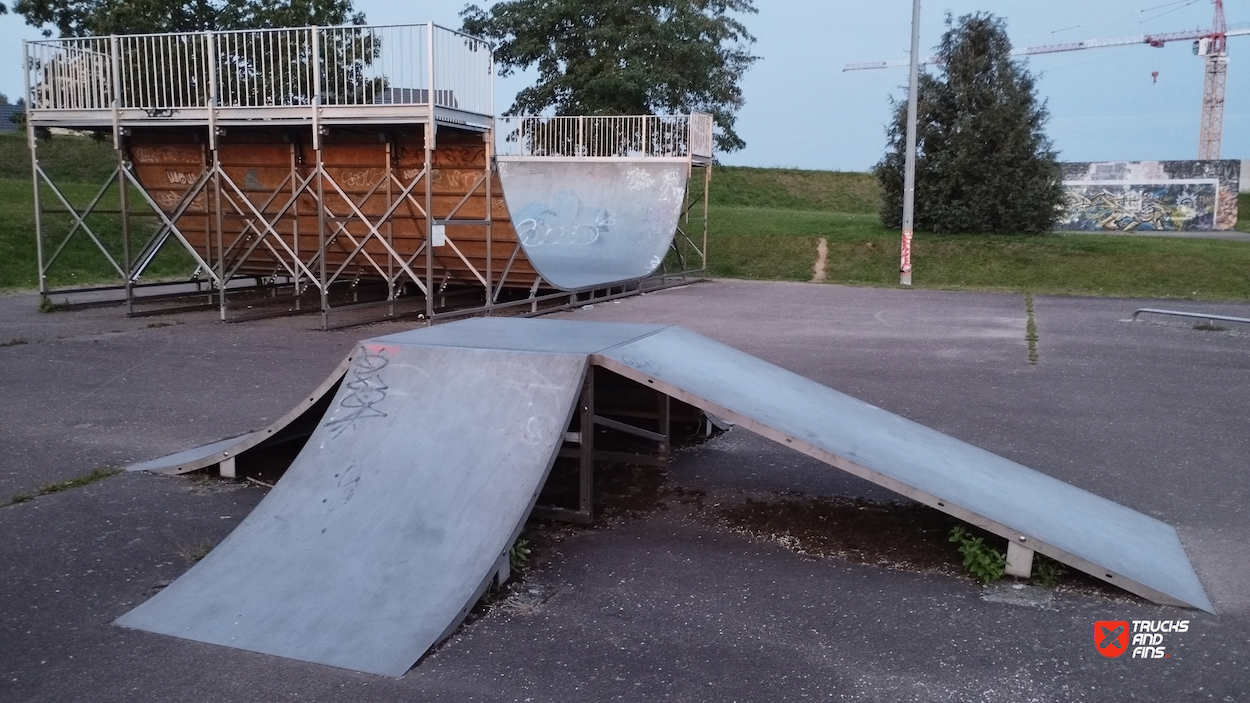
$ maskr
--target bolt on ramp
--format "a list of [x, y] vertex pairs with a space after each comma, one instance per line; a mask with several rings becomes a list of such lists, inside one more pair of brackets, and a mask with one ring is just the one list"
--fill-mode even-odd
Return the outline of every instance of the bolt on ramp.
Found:
[[681, 328], [652, 325], [520, 319], [479, 318], [363, 341], [327, 410], [286, 475], [238, 528], [198, 564], [156, 596], [117, 620], [127, 627], [383, 675], [399, 676], [458, 625], [489, 583], [526, 521], [570, 423], [589, 364], [598, 365], [925, 504], [930, 505], [1146, 598], [1214, 611], [1174, 529], [1167, 524]]

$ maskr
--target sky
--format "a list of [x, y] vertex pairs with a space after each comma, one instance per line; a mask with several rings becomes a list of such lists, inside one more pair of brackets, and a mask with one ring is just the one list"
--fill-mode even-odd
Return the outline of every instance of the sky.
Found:
[[[746, 103], [739, 113], [738, 128], [748, 147], [719, 157], [730, 165], [860, 171], [870, 169], [884, 151], [890, 96], [905, 96], [906, 68], [842, 72], [845, 63], [907, 59], [910, 38], [911, 0], [852, 2], [841, 0], [755, 0], [760, 13], [741, 18], [757, 39], [751, 51], [760, 58], [741, 81]], [[1155, 48], [1142, 45], [1068, 52], [1028, 58], [1026, 66], [1038, 76], [1038, 96], [1047, 102], [1051, 117], [1046, 129], [1064, 161], [1196, 159], [1204, 66], [1186, 41]], [[1004, 18], [1013, 44], [1017, 48], [1210, 27], [1213, 12], [1211, 0], [1051, 0], [1047, 2], [929, 0], [922, 5], [921, 56], [929, 56], [943, 33], [945, 16], [986, 10]], [[1250, 35], [1231, 38], [1222, 157], [1250, 160]], [[355, 0], [372, 25], [431, 21], [456, 29], [465, 0]], [[39, 39], [39, 32], [11, 13], [0, 17], [0, 92], [14, 99], [22, 93], [21, 39]], [[502, 113], [533, 76], [521, 75], [495, 81], [496, 107]], [[1250, 23], [1250, 0], [1225, 0], [1229, 26]]]

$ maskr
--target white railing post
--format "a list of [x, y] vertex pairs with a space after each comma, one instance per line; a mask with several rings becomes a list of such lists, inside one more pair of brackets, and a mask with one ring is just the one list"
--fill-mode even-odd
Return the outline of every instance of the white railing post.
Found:
[[216, 115], [218, 102], [218, 63], [215, 36], [213, 32], [205, 31], [206, 59], [206, 71], [208, 78], [206, 101], [208, 117], [209, 148], [215, 152], [217, 145]]
[[[310, 74], [312, 97], [311, 103], [312, 115], [313, 148], [317, 151], [321, 149], [320, 111], [322, 98], [321, 89], [321, 55], [320, 38], [321, 30], [317, 25], [309, 28], [312, 50], [312, 64]], [[320, 156], [317, 163], [320, 164]]]
[[111, 35], [110, 39], [112, 99], [111, 103], [113, 131], [113, 142], [115, 151], [121, 149], [120, 106], [121, 97], [120, 82], [120, 75], [121, 67], [117, 35]]

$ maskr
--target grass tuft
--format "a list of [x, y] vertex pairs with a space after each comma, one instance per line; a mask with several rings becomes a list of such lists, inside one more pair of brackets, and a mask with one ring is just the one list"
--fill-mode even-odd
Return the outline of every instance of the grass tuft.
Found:
[[42, 485], [37, 491], [37, 495], [42, 496], [60, 492], [87, 485], [121, 473], [121, 469], [112, 468], [94, 470], [87, 474], [64, 481]]
[[1025, 338], [1028, 346], [1028, 355], [1029, 363], [1033, 365], [1037, 364], [1039, 359], [1037, 346], [1038, 340], [1037, 326], [1035, 320], [1033, 295], [1030, 293], [1026, 293], [1025, 298], [1025, 304], [1027, 317]]

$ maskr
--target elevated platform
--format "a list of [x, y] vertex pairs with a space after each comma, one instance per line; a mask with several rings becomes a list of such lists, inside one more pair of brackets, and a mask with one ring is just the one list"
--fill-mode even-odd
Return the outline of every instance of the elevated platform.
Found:
[[[343, 376], [327, 380], [319, 389], [338, 388], [327, 405], [313, 393], [300, 416], [317, 419], [304, 448], [272, 492], [224, 543], [167, 589], [118, 620], [122, 626], [391, 676], [399, 676], [458, 624], [492, 578], [506, 569], [507, 553], [531, 509], [563, 442], [576, 441], [583, 456], [594, 456], [592, 425], [617, 429], [668, 446], [668, 410], [660, 410], [658, 426], [648, 429], [606, 416], [597, 409], [608, 392], [592, 369], [631, 381], [637, 388], [733, 420], [747, 429], [894, 491], [982, 527], [1010, 540], [1009, 569], [1018, 569], [1039, 552], [1148, 599], [1212, 611], [1210, 603], [1172, 526], [677, 327], [650, 325], [483, 318], [366, 340], [349, 359]], [[277, 426], [226, 444], [141, 465], [141, 469], [176, 471], [231, 461], [283, 428]]]
[[[81, 291], [54, 288], [47, 282], [66, 246], [103, 255], [122, 280], [115, 287], [133, 315], [194, 307], [218, 307], [223, 320], [320, 310], [324, 327], [408, 315], [429, 319], [519, 306], [533, 313], [700, 279], [706, 268], [707, 188], [712, 160], [713, 116], [494, 117], [492, 61], [488, 43], [432, 24], [330, 27], [75, 38], [27, 42], [28, 127], [34, 167], [41, 293], [69, 298]], [[98, 195], [84, 206], [67, 198], [39, 164], [39, 131], [49, 126], [111, 133], [119, 164]], [[150, 266], [167, 246], [188, 256], [197, 293], [171, 306], [157, 295], [141, 295]], [[116, 189], [122, 242], [110, 242], [92, 227], [103, 195]], [[703, 168], [702, 188], [691, 198], [686, 186], [693, 168]], [[702, 205], [701, 235], [690, 231], [692, 205]], [[345, 322], [331, 321], [331, 312], [345, 312]], [[67, 231], [48, 234], [54, 221]]]
[[24, 42], [29, 85], [28, 116], [34, 126], [79, 129], [273, 127], [303, 125], [366, 125], [436, 123], [481, 131], [490, 129], [494, 115], [491, 53], [487, 42], [427, 22], [409, 25], [316, 27], [54, 39]]

